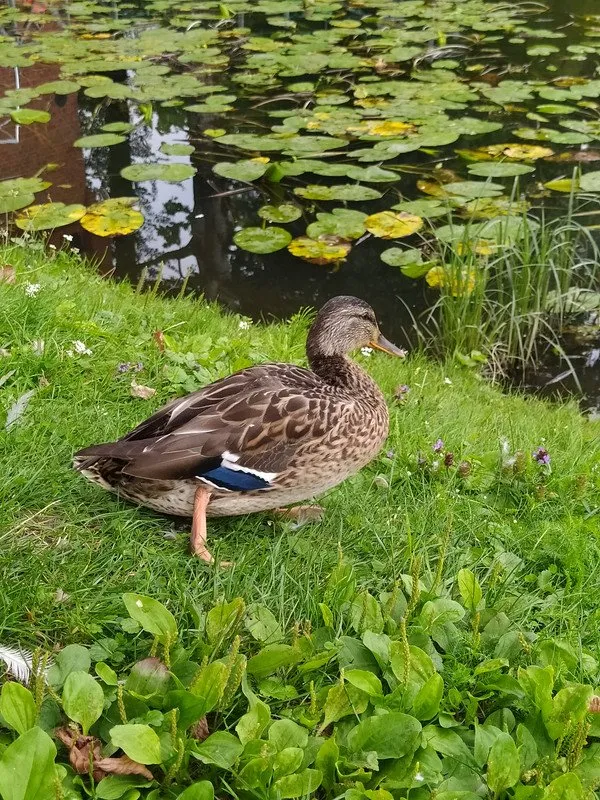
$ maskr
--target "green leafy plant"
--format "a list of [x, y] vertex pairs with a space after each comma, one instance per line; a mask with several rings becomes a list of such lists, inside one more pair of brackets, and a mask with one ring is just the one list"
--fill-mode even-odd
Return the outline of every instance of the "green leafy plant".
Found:
[[414, 555], [410, 574], [403, 574], [390, 590], [374, 593], [357, 585], [353, 567], [342, 556], [328, 579], [321, 605], [323, 627], [296, 626], [287, 635], [268, 608], [236, 598], [218, 603], [203, 616], [202, 631], [186, 632], [160, 602], [138, 594], [124, 594], [125, 607], [142, 631], [135, 651], [149, 654], [127, 667], [98, 662], [92, 675], [90, 651], [78, 644], [61, 650], [49, 671], [38, 655], [29, 687], [5, 681], [1, 692], [0, 798], [30, 800], [48, 797], [207, 800], [224, 795], [263, 800], [307, 797], [387, 800], [408, 792], [449, 798], [588, 798], [597, 786], [600, 772], [600, 735], [593, 687], [598, 675], [598, 662], [563, 642], [517, 628], [494, 604], [491, 572], [482, 584], [473, 570], [463, 567], [455, 578], [442, 580], [444, 552], [434, 573], [421, 571], [421, 559]]

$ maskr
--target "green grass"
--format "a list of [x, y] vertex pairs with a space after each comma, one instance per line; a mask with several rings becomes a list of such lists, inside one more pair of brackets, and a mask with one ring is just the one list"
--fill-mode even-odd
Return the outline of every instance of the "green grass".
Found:
[[[305, 314], [286, 324], [240, 328], [240, 320], [197, 298], [164, 299], [156, 292], [137, 294], [130, 286], [103, 280], [71, 254], [46, 252], [37, 243], [0, 247], [0, 262], [16, 267], [15, 283], [0, 282], [0, 347], [9, 352], [0, 357], [0, 426], [11, 406], [26, 392], [34, 390], [27, 409], [0, 438], [0, 641], [27, 644], [98, 640], [122, 612], [121, 593], [135, 591], [158, 598], [193, 629], [215, 598], [237, 596], [265, 603], [285, 625], [306, 617], [316, 622], [325, 579], [337, 562], [339, 545], [365, 585], [373, 590], [388, 589], [418, 554], [423, 573], [441, 571], [443, 579], [468, 565], [484, 583], [489, 597], [517, 623], [592, 645], [598, 644], [598, 575], [599, 425], [582, 419], [574, 404], [559, 406], [517, 396], [505, 396], [467, 369], [436, 363], [417, 353], [403, 362], [378, 354], [358, 357], [383, 387], [391, 406], [391, 437], [380, 459], [322, 499], [327, 513], [324, 522], [295, 530], [264, 515], [209, 521], [209, 540], [217, 559], [235, 560], [231, 570], [211, 569], [187, 555], [187, 521], [166, 518], [121, 502], [75, 473], [70, 466], [72, 453], [80, 447], [121, 436], [172, 396], [250, 363], [274, 359], [304, 362]], [[470, 476], [462, 478], [455, 467], [432, 467], [432, 445], [439, 436], [458, 462], [470, 461]], [[131, 375], [116, 372], [120, 362], [143, 362], [137, 382], [157, 389], [150, 401], [130, 396]], [[523, 472], [500, 468], [501, 438], [527, 455]], [[553, 457], [550, 475], [530, 460], [530, 452], [543, 443]], [[74, 340], [83, 340], [93, 355], [68, 356]], [[392, 398], [397, 385], [408, 384], [411, 392], [401, 404]], [[160, 350], [153, 335], [158, 329], [166, 333], [166, 351]], [[26, 283], [41, 284], [36, 297], [26, 295]], [[35, 354], [34, 341], [44, 340], [43, 354]], [[418, 466], [419, 452], [429, 464]]]

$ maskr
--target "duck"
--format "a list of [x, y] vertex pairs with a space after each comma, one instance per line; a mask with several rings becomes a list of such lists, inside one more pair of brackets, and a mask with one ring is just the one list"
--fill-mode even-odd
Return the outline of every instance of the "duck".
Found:
[[378, 454], [388, 434], [389, 414], [385, 397], [375, 381], [349, 355], [367, 346], [401, 358], [407, 354], [381, 334], [373, 309], [367, 302], [352, 296], [335, 296], [322, 306], [308, 332], [306, 343], [307, 368], [288, 363], [266, 363], [251, 366], [214, 382], [186, 396], [174, 399], [117, 441], [89, 446], [75, 453], [73, 465], [86, 478], [126, 500], [164, 514], [192, 517], [190, 552], [209, 564], [214, 560], [207, 546], [207, 517], [232, 516], [273, 510], [314, 499], [359, 471]]

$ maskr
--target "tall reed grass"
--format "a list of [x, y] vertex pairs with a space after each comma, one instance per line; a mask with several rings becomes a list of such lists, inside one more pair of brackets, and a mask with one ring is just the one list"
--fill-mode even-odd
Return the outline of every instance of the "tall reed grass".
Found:
[[515, 237], [515, 217], [507, 217], [506, 227], [496, 221], [495, 242], [481, 237], [486, 231], [486, 223], [474, 222], [456, 228], [458, 235], [446, 242], [438, 241], [436, 247], [439, 264], [439, 298], [416, 323], [418, 335], [427, 348], [441, 355], [464, 355], [482, 352], [496, 371], [503, 372], [515, 366], [531, 368], [549, 346], [561, 351], [561, 332], [566, 319], [600, 304], [600, 247], [591, 230], [576, 222], [571, 202], [567, 216], [559, 219], [549, 219], [543, 212], [535, 219], [523, 214], [522, 223]]

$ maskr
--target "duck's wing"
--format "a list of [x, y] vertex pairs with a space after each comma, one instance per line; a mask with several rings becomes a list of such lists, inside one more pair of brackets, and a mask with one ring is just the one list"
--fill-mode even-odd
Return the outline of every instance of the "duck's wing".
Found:
[[339, 402], [326, 392], [319, 378], [307, 370], [289, 365], [271, 364], [250, 368], [218, 381], [186, 397], [169, 403], [119, 441], [87, 448], [77, 453], [77, 459], [109, 457], [124, 462], [122, 472], [133, 477], [161, 480], [179, 480], [197, 477], [220, 488], [241, 491], [271, 488], [277, 484], [277, 478], [286, 468], [299, 445], [310, 439], [322, 439], [334, 417]]

